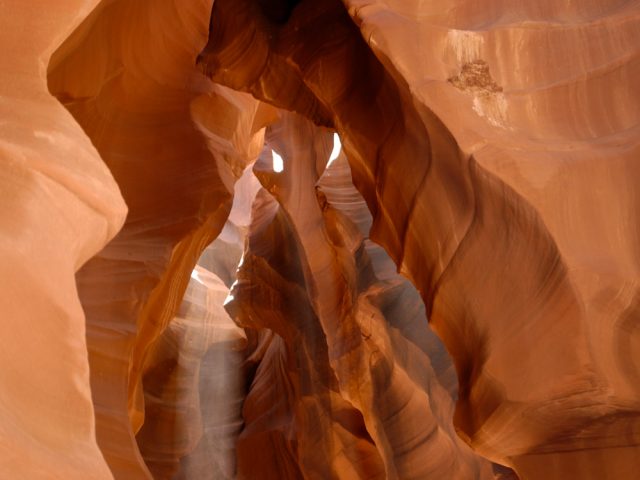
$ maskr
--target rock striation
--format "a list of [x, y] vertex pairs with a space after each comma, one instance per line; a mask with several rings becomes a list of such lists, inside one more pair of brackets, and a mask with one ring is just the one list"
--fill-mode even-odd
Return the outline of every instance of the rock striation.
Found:
[[[299, 461], [300, 475], [306, 478], [439, 478], [493, 478], [490, 463], [474, 455], [456, 435], [451, 421], [455, 383], [449, 357], [428, 327], [418, 293], [396, 275], [378, 246], [366, 245], [357, 225], [331, 205], [321, 186], [314, 190], [328, 158], [331, 135], [296, 115], [282, 113], [282, 119], [267, 130], [265, 155], [261, 156], [254, 170], [265, 188], [254, 205], [254, 219], [236, 285], [232, 289], [233, 301], [226, 306], [241, 326], [270, 329], [280, 340], [269, 349], [286, 350], [279, 355], [289, 384], [291, 420], [293, 441], [287, 452]], [[340, 155], [341, 163], [334, 163], [327, 172], [331, 198], [352, 195], [351, 217], [366, 216], [366, 207], [354, 188], [339, 188], [341, 180], [333, 170], [342, 167], [342, 184], [350, 185], [345, 156]], [[243, 445], [251, 440], [251, 450], [269, 451], [269, 445], [254, 446], [260, 438], [250, 423], [239, 439], [239, 459], [242, 464]], [[251, 399], [273, 383], [260, 384], [258, 371], [245, 406], [245, 419], [253, 418]], [[285, 166], [280, 174], [272, 171], [268, 161], [271, 148], [282, 156]], [[247, 456], [246, 464], [257, 470], [244, 473], [243, 478], [255, 478], [258, 471], [269, 470]], [[418, 424], [408, 420], [420, 414]], [[436, 375], [430, 357], [440, 370]], [[282, 252], [282, 245], [292, 244]], [[418, 458], [432, 459], [422, 463]], [[269, 457], [281, 456], [270, 452]]]
[[[637, 199], [626, 179], [637, 176], [638, 126], [637, 94], [628, 91], [637, 55], [637, 5], [629, 3], [605, 10], [595, 5], [582, 9], [549, 3], [543, 10], [515, 9], [509, 19], [500, 8], [479, 12], [461, 2], [459, 16], [453, 7], [446, 16], [417, 2], [299, 2], [284, 21], [271, 18], [250, 2], [215, 2], [209, 42], [199, 60], [205, 72], [215, 80], [334, 128], [341, 134], [355, 182], [373, 215], [371, 238], [384, 246], [403, 273], [420, 289], [430, 320], [455, 361], [460, 387], [454, 420], [460, 434], [479, 453], [499, 463], [514, 466], [524, 478], [579, 476], [592, 479], [608, 475], [630, 478], [637, 463], [638, 428], [637, 353], [637, 329], [628, 327], [637, 287], [635, 239]], [[522, 58], [538, 75], [518, 77], [508, 62], [521, 57], [499, 54], [514, 42], [496, 40], [509, 34], [532, 42], [544, 30], [525, 23], [530, 17], [560, 37], [558, 52], [575, 52], [584, 32], [615, 44], [610, 58], [585, 53], [584, 74], [577, 79], [561, 68], [537, 69], [550, 55], [534, 47]], [[617, 88], [598, 94], [604, 78], [610, 78]], [[606, 21], [621, 27], [605, 34], [600, 25]], [[596, 114], [601, 101], [611, 105], [607, 114]], [[574, 95], [585, 99], [579, 106], [566, 100]], [[281, 89], [285, 76], [296, 88]], [[609, 215], [611, 204], [604, 198], [612, 198], [617, 214]], [[550, 60], [561, 66], [560, 53]], [[417, 41], [422, 48], [405, 48]]]
[[[87, 320], [87, 337], [98, 442], [116, 478], [152, 478], [137, 448], [135, 436], [144, 422], [144, 396], [141, 382], [146, 358], [176, 312], [199, 255], [222, 229], [231, 207], [233, 184], [262, 145], [258, 102], [247, 95], [214, 86], [198, 73], [193, 60], [206, 41], [208, 14], [212, 2], [193, 2], [186, 8], [174, 1], [135, 3], [121, 1], [102, 3], [56, 51], [49, 68], [49, 88], [68, 108], [94, 144], [119, 185], [129, 210], [125, 225], [114, 240], [77, 273], [78, 288]], [[139, 58], [161, 43], [168, 47], [152, 61], [140, 63]], [[155, 21], [180, 21], [173, 29], [151, 28]], [[139, 29], [143, 18], [149, 28]]]
[[0, 275], [2, 290], [0, 297], [0, 363], [0, 477], [31, 479], [109, 479], [111, 474], [95, 439], [94, 407], [91, 401], [84, 314], [79, 300], [74, 277], [75, 271], [106, 244], [123, 225], [126, 209], [117, 185], [95, 148], [69, 113], [48, 91], [46, 67], [55, 49], [96, 5], [97, 1], [68, 0], [59, 2], [3, 2], [0, 8], [0, 119]]
[[8, 1], [0, 5], [0, 119], [0, 275], [4, 286], [0, 301], [0, 478], [128, 480], [236, 478], [541, 479], [635, 479], [640, 465], [640, 198], [637, 186], [640, 175], [640, 2], [627, 0], [510, 2], [387, 0], [63, 0], [52, 3]]

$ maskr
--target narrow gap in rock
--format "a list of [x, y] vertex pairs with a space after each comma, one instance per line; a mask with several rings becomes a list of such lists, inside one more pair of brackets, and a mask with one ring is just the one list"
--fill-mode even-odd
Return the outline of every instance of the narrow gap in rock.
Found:
[[247, 333], [236, 325], [224, 309], [242, 257], [245, 239], [249, 225], [251, 204], [259, 186], [249, 166], [236, 184], [234, 202], [230, 215], [220, 235], [204, 250], [191, 274], [191, 278], [179, 310], [156, 343], [148, 361], [152, 365], [143, 378], [145, 398], [145, 421], [136, 438], [145, 462], [155, 478], [214, 479], [235, 478], [236, 464], [235, 443], [242, 426], [241, 408], [253, 373], [246, 356], [248, 342]]

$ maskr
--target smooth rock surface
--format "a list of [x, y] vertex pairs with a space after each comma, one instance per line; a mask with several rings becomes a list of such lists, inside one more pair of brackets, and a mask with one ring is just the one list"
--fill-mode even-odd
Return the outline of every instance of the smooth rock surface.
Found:
[[637, 207], [639, 91], [630, 88], [638, 79], [638, 2], [607, 5], [549, 2], [478, 10], [471, 2], [459, 2], [445, 9], [435, 2], [300, 2], [282, 18], [274, 18], [250, 2], [215, 2], [209, 42], [199, 59], [203, 69], [214, 80], [251, 93], [266, 101], [301, 113], [320, 124], [334, 126], [341, 135], [356, 184], [374, 216], [371, 238], [384, 246], [402, 271], [422, 291], [430, 321], [454, 358], [460, 384], [455, 420], [459, 433], [480, 453], [497, 462], [514, 466], [524, 478], [565, 478], [571, 471], [582, 478], [631, 478], [639, 465], [638, 317], [635, 306], [638, 289]]
[[28, 479], [111, 479], [111, 474], [95, 440], [94, 406], [91, 402], [84, 317], [74, 279], [75, 272], [114, 236], [123, 223], [126, 209], [118, 188], [94, 147], [70, 114], [47, 90], [47, 65], [53, 52], [98, 2], [66, 0], [58, 2], [3, 2], [0, 6], [0, 164], [0, 313], [0, 478]]
[[[219, 234], [229, 213], [234, 183], [258, 152], [262, 142], [259, 103], [248, 96], [212, 84], [197, 71], [194, 60], [206, 41], [210, 1], [191, 2], [188, 6], [170, 0], [159, 2], [102, 2], [56, 52], [50, 66], [49, 81], [50, 89], [68, 108], [90, 137], [118, 183], [130, 211], [126, 223], [116, 238], [78, 273], [78, 285], [87, 320], [87, 337], [98, 442], [116, 478], [152, 478], [137, 448], [135, 436], [144, 422], [144, 403], [141, 382], [145, 359], [177, 311], [200, 252]], [[166, 47], [149, 56], [160, 43]], [[162, 23], [173, 25], [169, 28], [159, 28]]]
[[[511, 479], [535, 479], [634, 480], [640, 467], [640, 195], [640, 1], [301, 0], [65, 0], [53, 2], [0, 1], [0, 276], [3, 288], [0, 297], [0, 478], [38, 479], [267, 478]], [[332, 156], [333, 132], [338, 132], [344, 150]]]

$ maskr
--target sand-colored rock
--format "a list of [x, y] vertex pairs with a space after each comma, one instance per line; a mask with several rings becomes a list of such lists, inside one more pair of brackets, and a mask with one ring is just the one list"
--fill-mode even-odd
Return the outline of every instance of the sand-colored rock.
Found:
[[143, 377], [145, 400], [145, 422], [135, 438], [145, 462], [155, 479], [192, 479], [211, 480], [236, 478], [236, 441], [243, 424], [241, 413], [246, 393], [246, 375], [255, 361], [250, 358], [255, 346], [253, 338], [236, 325], [223, 308], [243, 252], [244, 242], [251, 218], [251, 205], [260, 185], [249, 167], [235, 185], [233, 206], [224, 227], [216, 240], [205, 249], [193, 271], [178, 313], [151, 347], [145, 361]]
[[[637, 304], [637, 209], [638, 93], [629, 89], [637, 81], [638, 19], [636, 2], [608, 6], [549, 3], [509, 9], [500, 5], [480, 11], [464, 2], [443, 10], [440, 4], [417, 2], [300, 2], [282, 22], [248, 3], [222, 1], [214, 3], [211, 37], [199, 61], [212, 79], [335, 127], [343, 139], [355, 182], [374, 216], [371, 238], [381, 243], [423, 295], [431, 323], [443, 339], [456, 364], [460, 385], [455, 424], [475, 450], [498, 462], [514, 466], [524, 478], [611, 477], [632, 478], [638, 466], [639, 404]], [[520, 56], [519, 45], [532, 45]]]
[[[64, 0], [51, 3], [8, 0], [0, 4], [0, 186], [1, 370], [0, 377], [0, 478], [38, 479], [265, 478], [509, 478], [516, 474], [496, 464], [511, 466], [522, 479], [635, 479], [640, 466], [640, 245], [638, 238], [640, 162], [640, 3], [634, 0], [509, 2], [386, 0], [139, 0]], [[326, 169], [333, 131], [342, 138], [344, 152]], [[271, 149], [283, 155], [283, 170], [273, 171]], [[427, 318], [449, 355], [426, 325]]]
[[242, 424], [240, 413], [245, 394], [242, 366], [247, 341], [243, 331], [229, 318], [222, 306], [229, 290], [216, 275], [197, 265], [194, 270], [178, 314], [169, 324], [147, 358], [143, 378], [146, 420], [136, 438], [143, 456], [155, 479], [232, 479], [235, 474], [235, 442]]
[[340, 394], [338, 382], [329, 362], [326, 339], [306, 288], [305, 278], [308, 271], [303, 249], [288, 216], [264, 189], [258, 195], [254, 209], [254, 218], [237, 283], [232, 290], [233, 301], [227, 304], [229, 311], [242, 326], [257, 330], [267, 328], [273, 332], [256, 372], [243, 408], [244, 427], [237, 444], [238, 478], [384, 478], [384, 467], [359, 412]]
[[[513, 464], [524, 478], [633, 478], [640, 463], [638, 409], [640, 405], [640, 333], [635, 299], [638, 291], [637, 200], [635, 184], [640, 172], [637, 157], [640, 150], [640, 92], [632, 87], [638, 80], [640, 10], [636, 2], [562, 4], [557, 2], [521, 6], [508, 12], [499, 8], [476, 11], [469, 2], [460, 2], [451, 9], [459, 14], [443, 15], [441, 11], [421, 8], [421, 18], [397, 15], [418, 10], [417, 2], [390, 2], [386, 13], [370, 11], [353, 1], [349, 6], [374, 50], [394, 66], [389, 68], [413, 86], [412, 93], [447, 125], [487, 187], [476, 188], [475, 217], [438, 287], [430, 319], [449, 345], [460, 343], [461, 331], [469, 330], [459, 319], [472, 317], [480, 354], [471, 356], [473, 366], [467, 401], [458, 405], [458, 424], [481, 454]], [[481, 82], [471, 77], [456, 84], [466, 65], [484, 63]], [[412, 62], [404, 45], [412, 40], [418, 43], [424, 57], [435, 61]], [[468, 300], [460, 302], [460, 289]]]
[[[116, 238], [78, 273], [78, 285], [87, 320], [87, 332], [93, 396], [96, 412], [98, 441], [116, 478], [151, 478], [137, 447], [135, 435], [145, 420], [141, 378], [146, 356], [177, 311], [194, 266], [203, 249], [219, 234], [229, 213], [234, 183], [261, 147], [261, 116], [256, 99], [213, 85], [195, 69], [195, 57], [206, 41], [209, 1], [191, 2], [186, 8], [180, 1], [138, 2], [103, 2], [61, 46], [50, 64], [49, 83], [52, 92], [64, 103], [88, 134], [118, 182], [130, 211], [126, 223]], [[156, 28], [164, 22], [173, 28]], [[162, 51], [155, 50], [162, 43]]]
[[[492, 478], [490, 464], [474, 455], [455, 433], [451, 421], [453, 406], [450, 394], [440, 383], [430, 364], [429, 352], [416, 347], [429, 331], [419, 297], [395, 278], [377, 279], [361, 234], [354, 224], [329, 205], [324, 194], [316, 192], [315, 187], [332, 150], [332, 135], [299, 116], [283, 113], [281, 121], [269, 127], [266, 139], [267, 148], [254, 168], [265, 187], [279, 202], [290, 229], [295, 231], [300, 243], [297, 247], [314, 320], [315, 327], [300, 325], [296, 334], [309, 342], [326, 342], [326, 359], [315, 356], [316, 365], [327, 362], [325, 368], [333, 373], [336, 383], [331, 391], [343, 397], [361, 417], [383, 465], [385, 478]], [[255, 309], [261, 297], [243, 292], [243, 288], [250, 292], [259, 287], [259, 278], [251, 274], [254, 264], [250, 242], [240, 272], [242, 281], [232, 290], [234, 311], [243, 311], [243, 301]], [[356, 455], [350, 458], [351, 468], [346, 468], [344, 459], [331, 451], [331, 437], [323, 439], [329, 460], [325, 477], [352, 478], [358, 468]], [[281, 305], [268, 296], [262, 301], [269, 304], [265, 311], [283, 310], [284, 319], [298, 316], [284, 300]], [[309, 476], [314, 470], [308, 465], [310, 454], [300, 450], [306, 442], [298, 434], [298, 454], [303, 475]], [[331, 432], [331, 420], [339, 415], [328, 408], [316, 429]], [[239, 313], [241, 318], [250, 317], [253, 323], [279, 331], [283, 326], [259, 322], [270, 317]], [[281, 173], [272, 171], [270, 149], [282, 155], [284, 167]], [[289, 350], [295, 350], [298, 341], [280, 333]], [[405, 323], [403, 333], [390, 326], [400, 317]], [[283, 266], [267, 256], [273, 268], [284, 277]], [[430, 354], [447, 356], [436, 341]], [[304, 417], [294, 419], [295, 431], [304, 428]], [[260, 238], [260, 243], [281, 243], [278, 238]], [[432, 458], [428, 463], [417, 460], [424, 457]], [[411, 422], [418, 415], [422, 416], [420, 422]], [[379, 265], [388, 276], [389, 269]]]
[[0, 9], [0, 165], [0, 313], [0, 479], [108, 479], [112, 477], [95, 440], [94, 410], [91, 399], [85, 337], [85, 322], [74, 279], [75, 271], [111, 239], [123, 223], [126, 210], [117, 186], [89, 139], [67, 111], [48, 91], [46, 71], [52, 53], [98, 1], [2, 2]]

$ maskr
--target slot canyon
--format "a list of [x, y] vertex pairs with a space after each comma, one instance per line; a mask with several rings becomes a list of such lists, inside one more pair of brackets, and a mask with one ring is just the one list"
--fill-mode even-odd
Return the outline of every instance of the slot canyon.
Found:
[[635, 480], [640, 478], [640, 0], [0, 0], [0, 314], [0, 480], [353, 480]]

